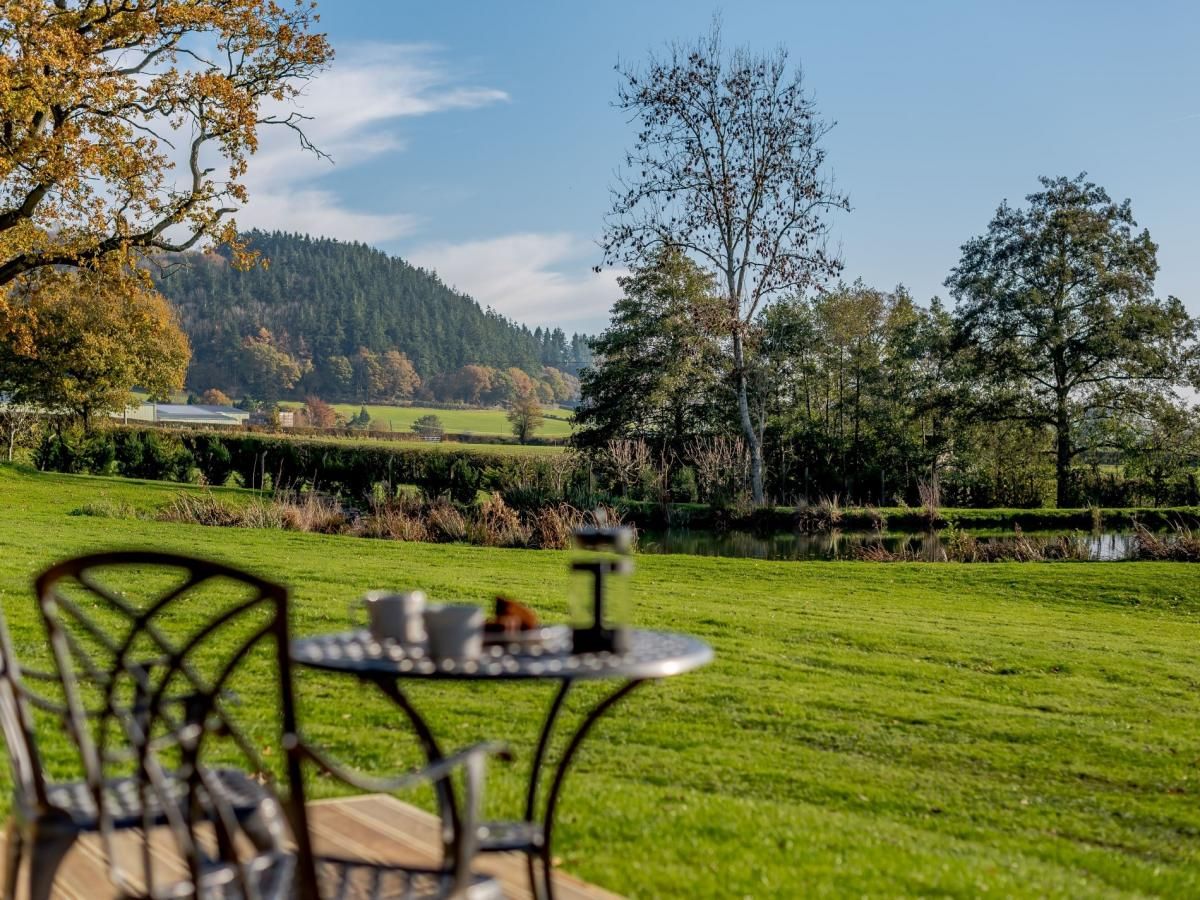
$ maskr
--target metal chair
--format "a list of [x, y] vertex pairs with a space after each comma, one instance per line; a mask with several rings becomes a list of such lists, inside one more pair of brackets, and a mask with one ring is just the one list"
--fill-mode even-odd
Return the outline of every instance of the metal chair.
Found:
[[[15, 894], [21, 861], [27, 859], [31, 900], [48, 897], [60, 862], [80, 834], [97, 833], [105, 849], [114, 886], [126, 896], [264, 898], [341, 896], [500, 896], [496, 882], [470, 873], [485, 756], [498, 748], [478, 744], [421, 772], [392, 779], [369, 779], [339, 768], [303, 740], [299, 730], [289, 651], [288, 594], [283, 587], [219, 564], [155, 552], [117, 552], [82, 557], [56, 565], [37, 578], [36, 589], [55, 671], [35, 672], [18, 666], [10, 635], [0, 619], [0, 714], [14, 774], [16, 800], [8, 847], [7, 897]], [[442, 866], [418, 869], [315, 856], [311, 843], [303, 775], [310, 763], [368, 790], [396, 790], [424, 780], [448, 779], [457, 767], [465, 768], [466, 800], [447, 827], [448, 851]], [[260, 666], [255, 686], [270, 682], [277, 691], [279, 721], [270, 738], [283, 752], [273, 771], [255, 739], [235, 721], [230, 685], [252, 665]], [[73, 747], [74, 780], [51, 781], [40, 757], [30, 706], [59, 718]], [[128, 593], [110, 586], [111, 577], [133, 574]], [[138, 846], [136, 872], [126, 863], [130, 839]], [[57, 696], [29, 689], [33, 681], [54, 690]], [[124, 856], [116, 844], [121, 832], [127, 833]], [[168, 585], [144, 583], [173, 575]], [[142, 602], [129, 598], [140, 589]]]

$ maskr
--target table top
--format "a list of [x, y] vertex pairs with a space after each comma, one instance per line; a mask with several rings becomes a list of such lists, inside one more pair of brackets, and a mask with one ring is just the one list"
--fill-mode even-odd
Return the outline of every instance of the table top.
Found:
[[631, 630], [629, 652], [572, 654], [569, 647], [522, 647], [518, 645], [487, 646], [478, 660], [432, 659], [422, 647], [374, 639], [366, 629], [297, 639], [291, 644], [294, 663], [322, 670], [352, 674], [365, 678], [433, 678], [467, 680], [574, 680], [615, 678], [658, 679], [684, 673], [709, 663], [713, 656], [712, 648], [698, 639], [675, 633], [641, 630]]

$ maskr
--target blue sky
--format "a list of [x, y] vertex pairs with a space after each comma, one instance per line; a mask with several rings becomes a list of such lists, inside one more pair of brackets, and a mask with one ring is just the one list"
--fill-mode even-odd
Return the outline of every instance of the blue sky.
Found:
[[254, 198], [241, 223], [365, 241], [438, 271], [449, 282], [520, 321], [596, 331], [616, 294], [613, 272], [591, 273], [610, 185], [631, 131], [612, 104], [618, 61], [635, 63], [670, 40], [698, 36], [721, 10], [727, 41], [767, 49], [783, 43], [801, 67], [824, 116], [838, 123], [827, 139], [831, 172], [854, 206], [832, 222], [847, 275], [886, 289], [903, 282], [921, 301], [937, 294], [965, 239], [982, 231], [1001, 199], [1019, 200], [1037, 187], [1037, 175], [1087, 173], [1117, 198], [1132, 197], [1135, 215], [1160, 245], [1158, 292], [1175, 294], [1200, 314], [1200, 5], [1182, 2], [769, 2], [521, 2], [404, 3], [393, 0], [324, 0], [319, 8], [338, 57], [302, 100], [316, 142], [333, 155], [334, 165], [301, 156], [281, 134], [267, 139], [249, 174]]

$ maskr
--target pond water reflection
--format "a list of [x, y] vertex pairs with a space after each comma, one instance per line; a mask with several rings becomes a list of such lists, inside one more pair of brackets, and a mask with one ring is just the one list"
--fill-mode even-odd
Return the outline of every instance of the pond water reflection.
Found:
[[[638, 553], [679, 554], [776, 560], [817, 560], [854, 559], [857, 545], [880, 543], [891, 552], [908, 551], [923, 561], [944, 559], [944, 539], [938, 532], [909, 533], [836, 531], [812, 534], [806, 533], [759, 534], [741, 531], [718, 532], [694, 529], [676, 528], [664, 530], [639, 530]], [[1133, 532], [1113, 531], [1080, 532], [1044, 531], [1026, 531], [1024, 535], [1031, 538], [1052, 539], [1065, 535], [1086, 545], [1091, 559], [1098, 561], [1124, 560], [1128, 558], [1133, 546]], [[1015, 535], [1010, 531], [964, 529], [962, 533], [970, 534], [981, 541], [1010, 539]]]

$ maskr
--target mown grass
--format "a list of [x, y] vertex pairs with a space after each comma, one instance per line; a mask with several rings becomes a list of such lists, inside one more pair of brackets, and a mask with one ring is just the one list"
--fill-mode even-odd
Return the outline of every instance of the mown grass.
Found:
[[[407, 431], [418, 417], [430, 414], [438, 416], [447, 431], [512, 436], [512, 428], [503, 409], [440, 409], [415, 406], [400, 406], [365, 404], [372, 426], [376, 430], [387, 429]], [[571, 410], [547, 407], [545, 422], [534, 434], [544, 437], [568, 437], [571, 433]], [[363, 404], [340, 403], [332, 405], [337, 412], [347, 418], [357, 415]], [[282, 405], [287, 408], [297, 407], [301, 404], [287, 403]]]
[[[638, 559], [637, 612], [641, 625], [691, 632], [713, 643], [717, 662], [704, 670], [641, 690], [594, 732], [567, 784], [556, 851], [569, 871], [633, 896], [889, 896], [924, 893], [960, 896], [1194, 896], [1200, 893], [1200, 569], [1173, 563], [939, 565], [787, 562], [646, 556]], [[156, 508], [179, 486], [0, 469], [0, 599], [20, 645], [35, 650], [40, 639], [28, 586], [33, 574], [55, 558], [107, 546], [148, 546], [213, 556], [282, 580], [294, 587], [298, 634], [344, 627], [347, 602], [369, 587], [421, 586], [435, 598], [485, 602], [499, 589], [533, 604], [548, 621], [564, 617], [565, 553], [402, 543], [68, 515], [88, 501]], [[438, 684], [413, 692], [449, 746], [484, 737], [509, 738], [521, 753], [513, 767], [495, 766], [489, 786], [491, 812], [514, 813], [548, 687], [469, 687]], [[391, 766], [416, 762], [415, 748], [390, 711], [349, 681], [305, 675], [301, 687], [309, 731], [361, 766]], [[247, 715], [269, 712], [269, 690], [242, 698]], [[319, 794], [338, 790], [320, 779]]]

